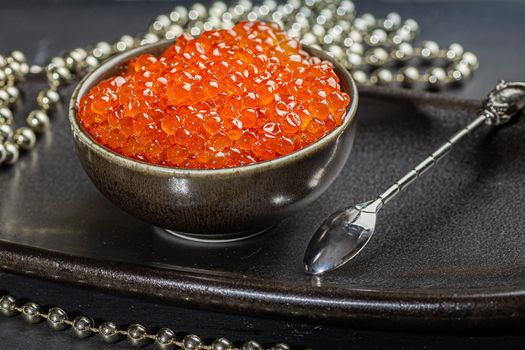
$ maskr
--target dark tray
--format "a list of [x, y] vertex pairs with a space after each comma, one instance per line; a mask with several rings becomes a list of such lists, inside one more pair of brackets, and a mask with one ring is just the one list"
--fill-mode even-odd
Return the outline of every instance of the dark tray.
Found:
[[375, 236], [364, 252], [346, 266], [320, 279], [304, 275], [302, 268], [302, 255], [310, 236], [327, 215], [341, 206], [371, 198], [473, 117], [480, 102], [456, 100], [436, 95], [376, 88], [363, 90], [358, 116], [358, 131], [353, 153], [339, 178], [321, 198], [301, 213], [286, 220], [266, 234], [243, 242], [211, 245], [180, 240], [121, 211], [100, 194], [85, 175], [76, 157], [64, 108], [55, 115], [52, 131], [41, 139], [35, 151], [22, 157], [18, 165], [0, 170], [0, 265], [2, 269], [127, 293], [140, 294], [181, 304], [242, 313], [246, 312], [284, 317], [300, 317], [322, 322], [335, 322], [365, 326], [414, 328], [437, 327], [454, 329], [463, 328], [518, 326], [525, 318], [525, 221], [523, 217], [525, 189], [525, 124], [518, 122], [497, 130], [487, 128], [465, 142], [429, 174], [384, 209]]

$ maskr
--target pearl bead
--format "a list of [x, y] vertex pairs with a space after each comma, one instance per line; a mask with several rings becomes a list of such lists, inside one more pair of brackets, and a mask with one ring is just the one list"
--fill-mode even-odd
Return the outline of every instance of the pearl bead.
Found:
[[11, 126], [8, 124], [0, 124], [0, 143], [11, 140], [13, 136], [13, 132]]
[[249, 341], [243, 344], [242, 350], [263, 350], [262, 346], [258, 343], [252, 340]]
[[447, 78], [447, 74], [445, 70], [443, 68], [439, 67], [434, 67], [436, 68], [431, 69], [429, 73], [427, 74], [426, 79], [427, 83], [430, 88], [437, 88], [441, 87], [442, 84], [446, 83]]
[[120, 337], [117, 326], [114, 323], [110, 322], [106, 322], [104, 323], [103, 323], [99, 326], [98, 331], [100, 337], [104, 342], [109, 343], [113, 343], [117, 341]]
[[381, 66], [385, 64], [388, 60], [389, 55], [387, 51], [383, 48], [379, 47], [375, 48], [372, 48], [368, 50], [365, 54], [365, 62], [370, 65], [375, 66]]
[[311, 33], [308, 32], [303, 35], [301, 39], [301, 43], [307, 45], [312, 45], [318, 42], [316, 36]]
[[74, 319], [72, 326], [74, 332], [77, 337], [81, 338], [85, 338], [91, 335], [92, 333], [92, 328], [94, 325], [94, 321], [90, 318], [86, 316], [79, 316]]
[[68, 318], [66, 312], [60, 308], [56, 307], [49, 310], [47, 320], [48, 325], [54, 330], [62, 330], [66, 328], [68, 326], [66, 322]]
[[453, 82], [458, 83], [469, 77], [471, 74], [471, 70], [468, 65], [468, 64], [461, 62], [460, 63], [454, 64], [448, 72], [448, 78]]
[[212, 350], [230, 350], [233, 348], [233, 344], [230, 341], [225, 338], [219, 338], [214, 341], [211, 346]]
[[0, 126], [1, 124], [12, 125], [13, 123], [13, 115], [10, 109], [6, 107], [1, 107], [0, 110]]
[[5, 89], [9, 97], [9, 104], [13, 104], [17, 101], [20, 96], [20, 92], [18, 88], [15, 86], [14, 86], [10, 85], [12, 86], [7, 86]]
[[446, 59], [447, 59], [451, 61], [458, 61], [462, 56], [464, 52], [463, 48], [460, 44], [456, 43], [452, 43], [448, 48], [446, 51], [445, 55]]
[[410, 19], [406, 19], [401, 27], [415, 34], [419, 31], [419, 26], [417, 22], [413, 19], [409, 18]]
[[36, 142], [36, 137], [35, 133], [31, 128], [27, 127], [21, 127], [16, 130], [13, 135], [13, 140], [18, 147], [23, 150], [29, 150], [33, 148], [35, 146]]
[[315, 24], [312, 28], [312, 32], [316, 37], [319, 41], [323, 41], [322, 40], [326, 34], [326, 31], [324, 27], [318, 24]]
[[184, 30], [181, 26], [177, 24], [174, 24], [169, 27], [164, 36], [166, 39], [170, 40], [178, 38], [179, 36], [183, 34]]
[[139, 43], [142, 47], [142, 45], [147, 45], [155, 43], [159, 41], [160, 39], [156, 34], [152, 33], [146, 33], [142, 38]]
[[344, 59], [345, 53], [343, 49], [340, 46], [336, 45], [331, 45], [328, 49], [328, 54], [338, 61], [342, 61]]
[[155, 337], [155, 345], [161, 350], [168, 350], [174, 348], [175, 334], [171, 329], [167, 328], [161, 328], [157, 333]]
[[25, 63], [20, 63], [16, 61], [10, 61], [4, 68], [4, 72], [9, 80], [16, 81], [22, 80], [24, 76], [28, 73], [29, 68], [27, 64]]
[[45, 131], [49, 128], [50, 121], [48, 116], [45, 111], [41, 110], [34, 110], [29, 113], [29, 114], [26, 120], [26, 121], [29, 126], [34, 132], [41, 133]]
[[[15, 309], [16, 305], [16, 299], [11, 296], [7, 295], [5, 295], [0, 298], [0, 313], [2, 313], [2, 315], [10, 317], [15, 315], [19, 312]], [[4, 146], [4, 153], [5, 151], [4, 160], [5, 160], [7, 156], [6, 146], [5, 148]]]
[[479, 67], [479, 62], [476, 56], [476, 55], [471, 52], [465, 52], [460, 60], [463, 61], [473, 70], [477, 70]]
[[2, 68], [7, 65], [7, 59], [4, 55], [0, 54], [0, 68]]
[[184, 338], [182, 342], [183, 346], [183, 349], [188, 350], [195, 350], [199, 349], [202, 344], [202, 343], [201, 339], [197, 336], [192, 334], [190, 334], [185, 337]]
[[391, 71], [387, 69], [383, 68], [382, 68], [373, 72], [370, 79], [372, 84], [385, 85], [387, 85], [393, 82], [394, 78], [394, 77]]
[[351, 20], [355, 15], [355, 7], [352, 1], [350, 1], [344, 0], [346, 1], [341, 1], [339, 5], [336, 9], [336, 14], [337, 18], [343, 19], [346, 20]]
[[21, 309], [22, 309], [21, 314], [25, 321], [32, 324], [40, 322], [43, 318], [40, 314], [40, 309], [39, 305], [33, 302], [29, 302], [25, 304], [24, 304]]
[[358, 70], [352, 72], [352, 75], [357, 84], [359, 84], [364, 85], [368, 83], [368, 78], [367, 74], [364, 71]]
[[127, 339], [130, 344], [135, 347], [140, 347], [144, 345], [148, 342], [148, 338], [146, 337], [147, 333], [147, 331], [145, 327], [139, 324], [134, 324], [130, 326], [129, 326], [127, 330]]
[[13, 164], [17, 162], [19, 158], [19, 152], [18, 148], [15, 144], [10, 141], [4, 142], [4, 146], [6, 151], [6, 157], [4, 161], [5, 164]]
[[412, 41], [413, 37], [412, 33], [408, 31], [403, 28], [400, 28], [400, 29], [390, 34], [389, 39], [388, 37], [389, 42], [390, 42], [395, 45], [399, 45], [404, 42], [408, 43], [408, 42]]
[[97, 68], [99, 66], [100, 62], [97, 58], [91, 55], [90, 55], [86, 57], [85, 62], [85, 67], [86, 71], [90, 72]]
[[419, 53], [422, 59], [429, 60], [436, 59], [439, 55], [439, 48], [438, 44], [433, 41], [424, 41], [421, 46]]
[[270, 349], [273, 350], [290, 350], [290, 348], [287, 344], [281, 343], [275, 345]]
[[368, 13], [365, 13], [361, 15], [361, 17], [366, 23], [368, 28], [372, 28], [377, 25], [375, 24], [377, 23], [376, 19], [372, 14]]
[[109, 57], [113, 53], [113, 49], [111, 45], [108, 42], [104, 41], [99, 41], [91, 51], [91, 55], [99, 60], [104, 60]]
[[220, 1], [217, 1], [213, 3], [209, 11], [208, 11], [210, 16], [214, 17], [219, 18], [221, 17], [223, 13], [227, 11], [227, 6], [224, 2]]
[[405, 86], [410, 86], [418, 81], [419, 77], [419, 72], [417, 68], [409, 66], [407, 66], [400, 70], [401, 78], [401, 80]]

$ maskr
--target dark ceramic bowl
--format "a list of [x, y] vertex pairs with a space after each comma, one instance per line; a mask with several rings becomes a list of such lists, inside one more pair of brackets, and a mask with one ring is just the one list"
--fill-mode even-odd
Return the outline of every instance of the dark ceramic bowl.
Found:
[[74, 91], [70, 104], [70, 122], [79, 158], [86, 172], [98, 189], [115, 204], [131, 214], [155, 225], [187, 238], [216, 241], [240, 239], [261, 232], [305, 207], [321, 195], [339, 174], [351, 151], [355, 133], [354, 118], [358, 102], [358, 96], [355, 84], [349, 73], [324, 53], [312, 48], [304, 47], [309, 53], [334, 63], [343, 90], [349, 94], [351, 99], [343, 124], [315, 143], [291, 154], [269, 161], [239, 167], [209, 170], [171, 168], [151, 164], [127, 158], [109, 150], [92, 139], [77, 119], [77, 107], [80, 99], [97, 83], [118, 73], [122, 64], [131, 58], [144, 53], [159, 54], [173, 42], [163, 41], [152, 45], [140, 47], [110, 59], [84, 78]]

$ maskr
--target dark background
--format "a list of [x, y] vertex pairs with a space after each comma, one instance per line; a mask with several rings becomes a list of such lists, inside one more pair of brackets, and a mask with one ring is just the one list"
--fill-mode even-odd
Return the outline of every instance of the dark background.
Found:
[[[329, 349], [519, 349], [525, 348], [525, 332], [430, 334], [342, 328], [328, 325], [307, 324], [251, 317], [214, 313], [101, 292], [91, 289], [66, 285], [0, 272], [0, 289], [17, 297], [32, 299], [44, 305], [59, 305], [68, 311], [80, 312], [104, 320], [111, 320], [121, 324], [139, 322], [150, 328], [168, 326], [180, 333], [191, 332], [207, 339], [223, 336], [236, 341], [254, 339], [263, 343], [287, 342], [300, 348]], [[422, 31], [417, 40], [432, 39], [443, 45], [456, 41], [477, 54], [482, 67], [464, 87], [447, 90], [442, 93], [471, 98], [481, 98], [498, 79], [525, 80], [525, 73], [522, 64], [525, 53], [525, 1], [414, 1], [392, 0], [388, 1], [355, 1], [358, 13], [369, 12], [379, 17], [393, 10], [405, 17], [412, 17], [418, 20]], [[26, 53], [31, 63], [44, 64], [48, 58], [72, 48], [86, 46], [99, 40], [113, 40], [125, 33], [137, 33], [145, 30], [151, 18], [170, 9], [177, 4], [189, 4], [189, 1], [26, 1], [4, 0], [0, 2], [0, 53], [16, 48]], [[11, 319], [0, 318], [0, 349], [120, 349], [129, 347], [125, 341], [113, 345], [104, 345], [96, 337], [78, 341], [69, 331], [54, 333], [44, 325], [29, 326], [19, 317]], [[30, 102], [24, 107], [29, 110], [35, 107]]]

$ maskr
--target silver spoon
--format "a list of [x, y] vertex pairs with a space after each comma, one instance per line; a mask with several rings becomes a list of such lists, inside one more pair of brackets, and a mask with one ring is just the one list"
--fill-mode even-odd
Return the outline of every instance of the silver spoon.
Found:
[[475, 120], [459, 131], [450, 138], [433, 153], [375, 199], [339, 210], [326, 219], [309, 243], [304, 256], [304, 266], [307, 273], [318, 275], [337, 268], [348, 262], [360, 252], [370, 240], [375, 230], [377, 214], [383, 206], [411, 184], [415, 180], [432, 167], [441, 159], [461, 140], [483, 125], [489, 125], [498, 126], [506, 123], [513, 117], [521, 113], [525, 106], [525, 83], [500, 81], [497, 85], [489, 94]]

